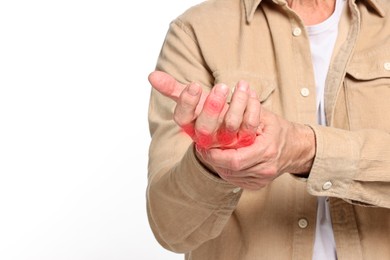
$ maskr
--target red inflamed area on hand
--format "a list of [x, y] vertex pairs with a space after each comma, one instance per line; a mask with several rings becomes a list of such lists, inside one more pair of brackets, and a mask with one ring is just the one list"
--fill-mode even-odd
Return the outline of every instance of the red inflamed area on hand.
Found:
[[213, 136], [210, 134], [197, 134], [195, 133], [195, 129], [193, 125], [186, 125], [181, 127], [184, 133], [185, 133], [191, 137], [197, 145], [200, 148], [205, 149], [210, 148], [213, 144]]
[[194, 139], [195, 134], [195, 130], [193, 125], [185, 125], [181, 127], [183, 131], [193, 139]]
[[218, 142], [221, 147], [226, 147], [236, 142], [237, 138], [237, 134], [234, 132], [229, 131], [225, 129], [223, 129], [218, 132], [217, 137]]
[[243, 147], [249, 146], [254, 143], [257, 134], [250, 132], [239, 132], [238, 136], [237, 133], [229, 131], [225, 129], [218, 131], [216, 138], [216, 143], [213, 143], [214, 135], [210, 134], [199, 134], [201, 133], [196, 134], [195, 130], [193, 125], [187, 125], [182, 127], [183, 132], [190, 136], [194, 141], [198, 147], [204, 149], [208, 149], [212, 147], [226, 149], [237, 149]]
[[213, 136], [209, 134], [197, 134], [196, 137], [195, 143], [196, 143], [198, 147], [203, 149], [207, 149], [211, 147], [213, 143]]
[[212, 116], [216, 116], [217, 117], [221, 112], [224, 106], [224, 102], [222, 100], [214, 99], [208, 99], [207, 101], [206, 99], [204, 106], [204, 110]]
[[238, 141], [237, 146], [240, 147], [244, 147], [252, 145], [254, 143], [256, 136], [256, 134], [251, 132], [240, 132], [238, 137]]

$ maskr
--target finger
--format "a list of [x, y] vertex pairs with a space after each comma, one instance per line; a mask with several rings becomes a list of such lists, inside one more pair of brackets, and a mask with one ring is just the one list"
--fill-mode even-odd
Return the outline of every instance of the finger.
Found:
[[213, 143], [213, 137], [214, 133], [219, 126], [219, 120], [221, 113], [224, 109], [228, 92], [228, 87], [223, 84], [217, 84], [212, 90], [209, 95], [206, 99], [202, 110], [198, 116], [195, 125], [196, 141], [197, 145], [203, 148], [209, 148]]
[[243, 119], [243, 116], [246, 109], [247, 104], [249, 97], [249, 86], [247, 82], [243, 81], [239, 81], [236, 86], [228, 109], [223, 120], [223, 123], [221, 127], [218, 131], [217, 138], [218, 142], [222, 148], [235, 148], [237, 143], [238, 136], [237, 134]]
[[202, 90], [200, 85], [196, 83], [191, 83], [183, 90], [178, 100], [177, 101], [177, 105], [175, 109], [174, 115], [174, 119], [177, 124], [182, 127], [185, 132], [193, 138], [195, 133], [194, 130], [194, 120], [196, 117], [196, 109], [200, 100]]
[[236, 131], [240, 128], [243, 118], [244, 113], [246, 109], [249, 96], [249, 86], [247, 82], [243, 81], [239, 81], [232, 96], [232, 99], [229, 105], [229, 108], [225, 116], [224, 122], [224, 126], [227, 130], [232, 132]]
[[250, 94], [244, 116], [238, 136], [238, 140], [237, 147], [243, 147], [251, 145], [255, 140], [259, 128], [260, 122], [261, 106], [257, 96], [256, 92], [250, 89]]
[[177, 101], [181, 93], [185, 88], [185, 85], [182, 84], [175, 80], [173, 77], [166, 73], [161, 71], [153, 71], [153, 72], [149, 74], [148, 79], [153, 88], [155, 89], [165, 96], [169, 97], [170, 98], [175, 101]]
[[265, 125], [263, 124], [265, 123], [260, 122], [260, 123], [257, 129], [256, 134], [257, 135], [259, 135], [263, 133]]
[[237, 132], [228, 130], [223, 124], [218, 130], [217, 133], [217, 141], [220, 147], [223, 149], [231, 148], [234, 149], [238, 139], [237, 136]]
[[241, 156], [237, 149], [227, 149], [211, 148], [213, 149], [209, 149], [205, 150], [208, 152], [203, 152], [202, 154], [202, 158], [206, 161], [213, 165], [213, 166], [218, 168], [225, 169], [226, 172], [231, 172], [238, 171], [242, 170], [241, 163]]
[[254, 166], [264, 162], [270, 158], [263, 158], [264, 153], [266, 148], [263, 147], [261, 141], [258, 141], [262, 138], [258, 136], [255, 141], [251, 146], [233, 149], [217, 149], [219, 148], [208, 149], [207, 153], [203, 155], [205, 160], [212, 163], [215, 167], [219, 167], [223, 168], [228, 169], [232, 172], [236, 172], [245, 171]]

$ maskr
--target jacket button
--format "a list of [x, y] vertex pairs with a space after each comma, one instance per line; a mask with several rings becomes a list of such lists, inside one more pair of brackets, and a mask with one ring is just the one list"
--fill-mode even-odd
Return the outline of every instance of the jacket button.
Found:
[[324, 183], [322, 187], [323, 190], [329, 190], [332, 186], [333, 185], [332, 182], [328, 181]]
[[310, 92], [308, 88], [303, 88], [300, 90], [300, 94], [304, 97], [305, 97], [309, 96]]
[[234, 191], [231, 192], [236, 193], [237, 193], [242, 189], [238, 187], [232, 190]]
[[299, 27], [295, 27], [297, 28], [294, 28], [292, 34], [293, 32], [294, 37], [295, 35], [296, 37], [301, 35], [302, 31]]
[[302, 218], [298, 220], [298, 226], [302, 229], [306, 228], [308, 226], [308, 222], [307, 219], [303, 218]]
[[386, 70], [390, 71], [390, 62], [386, 62], [385, 64], [384, 62], [384, 66], [385, 70]]

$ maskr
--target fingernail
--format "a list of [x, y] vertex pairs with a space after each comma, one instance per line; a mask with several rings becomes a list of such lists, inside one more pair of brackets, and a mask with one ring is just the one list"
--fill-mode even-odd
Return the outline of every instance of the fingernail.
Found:
[[222, 96], [227, 96], [229, 90], [227, 86], [228, 85], [223, 84], [219, 84], [215, 86], [215, 93]]
[[241, 91], [246, 92], [248, 89], [248, 84], [246, 82], [242, 81], [241, 81], [239, 82], [238, 83], [238, 89]]
[[198, 95], [200, 90], [200, 86], [196, 83], [191, 83], [188, 87], [187, 91], [188, 91], [189, 94], [193, 96], [197, 96]]

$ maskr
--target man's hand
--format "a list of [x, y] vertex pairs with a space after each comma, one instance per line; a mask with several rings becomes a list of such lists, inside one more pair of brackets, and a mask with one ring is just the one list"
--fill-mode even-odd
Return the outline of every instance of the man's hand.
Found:
[[225, 102], [228, 94], [228, 87], [222, 84], [218, 84], [208, 93], [204, 93], [199, 85], [192, 83], [186, 86], [179, 83], [169, 75], [162, 72], [152, 72], [149, 77], [149, 81], [156, 90], [176, 101], [177, 104], [174, 115], [175, 122], [180, 126], [190, 135], [196, 144], [197, 155], [204, 165], [228, 182], [246, 189], [259, 189], [265, 186], [282, 174], [286, 172], [300, 175], [309, 173], [315, 156], [315, 138], [314, 133], [310, 127], [290, 122], [261, 107], [256, 95], [249, 88], [248, 84], [244, 81], [240, 81], [237, 85], [229, 105]]
[[259, 130], [260, 120], [260, 104], [254, 91], [250, 90], [248, 83], [244, 81], [240, 81], [236, 87], [229, 105], [225, 102], [230, 88], [223, 84], [216, 84], [209, 93], [203, 92], [201, 87], [196, 83], [191, 83], [186, 86], [177, 82], [176, 80], [166, 73], [156, 71], [149, 74], [149, 80], [152, 86], [159, 92], [177, 102], [174, 114], [174, 120], [194, 141], [199, 149], [219, 148], [223, 149], [232, 148], [237, 148], [249, 145], [253, 143]]
[[215, 148], [209, 149], [198, 149], [198, 153], [205, 165], [212, 165], [214, 171], [222, 178], [228, 182], [245, 189], [250, 189], [254, 190], [262, 188], [267, 185], [280, 175], [287, 172], [300, 175], [307, 175], [311, 169], [315, 154], [315, 138], [314, 133], [310, 127], [303, 125], [292, 123], [262, 108], [261, 122], [264, 126], [262, 131], [256, 138], [254, 144], [237, 149], [228, 149], [224, 150]]

